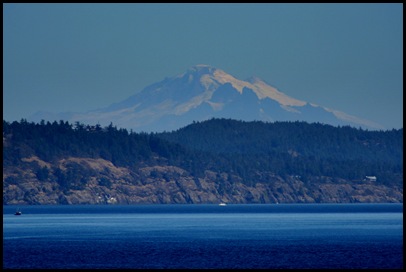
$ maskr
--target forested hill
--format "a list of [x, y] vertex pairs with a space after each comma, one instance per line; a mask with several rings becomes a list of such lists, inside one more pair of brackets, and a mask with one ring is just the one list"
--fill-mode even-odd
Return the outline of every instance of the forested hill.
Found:
[[[300, 122], [281, 122], [271, 123], [238, 121], [226, 119], [213, 119], [203, 122], [197, 122], [176, 131], [161, 133], [137, 133], [110, 125], [106, 127], [85, 125], [80, 123], [70, 124], [66, 121], [33, 123], [23, 120], [11, 123], [3, 120], [3, 203], [8, 204], [16, 203], [29, 204], [160, 203], [215, 203], [221, 201], [240, 203], [307, 202], [403, 202], [403, 129], [386, 131], [368, 131], [352, 128]], [[377, 181], [366, 181], [364, 176], [377, 176]]]
[[266, 123], [259, 121], [246, 122], [229, 119], [213, 119], [203, 122], [197, 122], [173, 132], [157, 134], [162, 138], [189, 148], [217, 153], [264, 154], [293, 152], [301, 156], [320, 158], [349, 159], [358, 159], [366, 161], [384, 161], [396, 163], [402, 162], [403, 156], [403, 129], [386, 131], [369, 131], [348, 126], [338, 127], [318, 123], [294, 122], [282, 122]]
[[279, 174], [298, 174], [303, 176], [322, 175], [339, 177], [351, 179], [359, 179], [366, 175], [379, 175], [383, 182], [399, 182], [398, 176], [403, 174], [403, 129], [384, 131], [370, 131], [353, 128], [348, 126], [338, 127], [316, 123], [296, 122], [284, 122], [266, 123], [257, 121], [247, 122], [228, 119], [212, 119], [204, 122], [197, 122], [173, 132], [158, 134], [159, 137], [191, 149], [208, 152], [215, 154], [220, 158], [225, 157], [235, 165], [244, 166], [246, 171], [250, 169], [275, 171]]

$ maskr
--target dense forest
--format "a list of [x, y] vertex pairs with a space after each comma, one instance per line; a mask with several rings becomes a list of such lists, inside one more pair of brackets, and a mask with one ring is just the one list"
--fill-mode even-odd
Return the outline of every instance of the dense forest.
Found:
[[[197, 178], [203, 176], [205, 170], [238, 175], [245, 184], [252, 185], [260, 179], [258, 172], [268, 171], [280, 176], [300, 176], [303, 181], [316, 176], [325, 176], [353, 180], [360, 180], [369, 175], [377, 176], [380, 184], [403, 186], [403, 129], [383, 131], [369, 131], [346, 126], [338, 127], [316, 123], [310, 124], [303, 122], [278, 122], [272, 123], [239, 121], [228, 119], [213, 119], [202, 122], [196, 122], [176, 131], [160, 133], [139, 133], [116, 127], [112, 124], [106, 127], [85, 125], [80, 123], [70, 124], [66, 121], [33, 123], [23, 120], [11, 122], [3, 121], [3, 167], [24, 165], [20, 158], [26, 158], [34, 155], [48, 162], [67, 157], [101, 158], [110, 161], [115, 165], [129, 168], [135, 170], [144, 165], [171, 165], [181, 167]], [[78, 170], [70, 177], [65, 174], [58, 177], [58, 182], [62, 185], [69, 182], [69, 178], [78, 179], [77, 175], [84, 177], [89, 173], [82, 173]], [[49, 170], [45, 168], [38, 168], [37, 175], [38, 179], [45, 179]]]
[[258, 121], [246, 122], [227, 119], [212, 119], [208, 121], [195, 123], [171, 133], [160, 133], [159, 137], [191, 149], [215, 154], [217, 161], [210, 167], [235, 171], [248, 180], [253, 178], [258, 169], [272, 171], [279, 175], [300, 175], [305, 179], [310, 176], [328, 176], [354, 180], [361, 179], [365, 176], [370, 175], [379, 176], [382, 183], [389, 184], [402, 182], [403, 174], [403, 129], [386, 131], [370, 131], [353, 128], [348, 126], [338, 127], [316, 123], [311, 124], [304, 122], [282, 122], [266, 123]]

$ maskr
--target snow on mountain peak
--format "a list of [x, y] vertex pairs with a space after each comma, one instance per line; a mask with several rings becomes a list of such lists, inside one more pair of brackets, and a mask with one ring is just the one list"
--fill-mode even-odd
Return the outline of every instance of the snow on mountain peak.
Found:
[[[204, 120], [211, 117], [220, 117], [235, 118], [243, 120], [263, 120], [267, 121], [304, 120], [309, 122], [320, 121], [335, 124], [360, 124], [370, 127], [377, 128], [377, 124], [336, 111], [295, 99], [279, 91], [259, 78], [253, 77], [247, 80], [241, 80], [217, 68], [203, 64], [198, 64], [190, 68], [184, 73], [177, 76], [168, 78], [146, 87], [140, 92], [118, 103], [113, 104], [105, 108], [84, 113], [39, 114], [32, 119], [36, 121], [45, 120], [68, 120], [72, 122], [81, 121], [81, 122], [107, 124], [113, 122], [117, 125], [129, 128], [135, 128], [147, 131], [158, 131], [176, 129], [195, 120]], [[221, 86], [228, 84], [232, 86]]]
[[211, 66], [203, 64], [198, 64], [188, 69], [187, 73], [191, 73], [200, 75], [205, 74], [213, 74], [216, 69], [217, 71], [217, 69]]
[[259, 99], [269, 98], [277, 101], [281, 104], [285, 106], [302, 106], [306, 104], [306, 102], [295, 99], [288, 96], [267, 84], [262, 80], [256, 77], [252, 77], [250, 81], [246, 81], [240, 80], [229, 74], [220, 69], [215, 68], [208, 65], [195, 65], [187, 71], [197, 73], [200, 78], [201, 83], [207, 90], [211, 90], [215, 89], [220, 85], [228, 83], [232, 85], [238, 92], [242, 93], [244, 88], [250, 89], [254, 91]]

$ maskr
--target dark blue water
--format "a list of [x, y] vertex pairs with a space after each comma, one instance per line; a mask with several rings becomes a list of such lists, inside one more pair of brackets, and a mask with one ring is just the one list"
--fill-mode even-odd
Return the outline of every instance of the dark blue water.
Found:
[[126, 206], [21, 206], [22, 216], [14, 216], [16, 206], [3, 206], [3, 268], [269, 268], [403, 268], [403, 204], [283, 204], [279, 205], [148, 205]]

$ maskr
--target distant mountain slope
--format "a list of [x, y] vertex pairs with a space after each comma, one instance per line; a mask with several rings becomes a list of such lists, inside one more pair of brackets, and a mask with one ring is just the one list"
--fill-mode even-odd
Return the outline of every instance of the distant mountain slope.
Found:
[[349, 115], [345, 113], [313, 104], [293, 98], [281, 92], [258, 78], [253, 77], [245, 81], [236, 78], [219, 69], [206, 65], [196, 65], [180, 75], [172, 77], [146, 87], [140, 92], [122, 101], [101, 109], [89, 111], [85, 113], [56, 113], [38, 112], [27, 119], [38, 122], [42, 119], [52, 121], [66, 120], [72, 122], [78, 121], [88, 124], [99, 124], [103, 126], [113, 123], [120, 127], [140, 131], [153, 132], [172, 131], [196, 121], [203, 121], [214, 117], [219, 118], [229, 118], [247, 121], [294, 121], [319, 122], [334, 125], [348, 125], [370, 129], [384, 129], [381, 125]]

